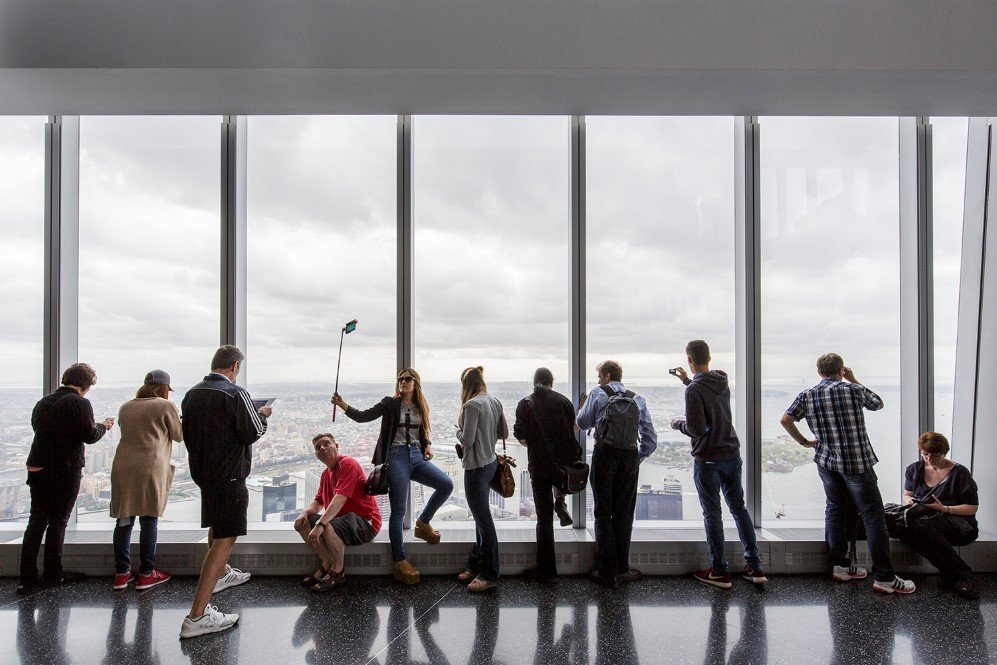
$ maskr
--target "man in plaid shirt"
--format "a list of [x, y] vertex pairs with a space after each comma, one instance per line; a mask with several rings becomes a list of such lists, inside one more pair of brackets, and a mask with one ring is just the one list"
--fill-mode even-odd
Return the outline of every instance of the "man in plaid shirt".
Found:
[[[871, 390], [860, 384], [838, 354], [828, 353], [817, 359], [817, 370], [822, 379], [817, 385], [800, 393], [781, 418], [781, 423], [792, 438], [801, 445], [815, 449], [814, 460], [826, 494], [825, 529], [835, 581], [866, 578], [868, 572], [852, 563], [848, 557], [848, 528], [857, 507], [865, 527], [868, 547], [873, 564], [874, 590], [885, 593], [914, 593], [915, 587], [912, 581], [902, 579], [895, 575], [890, 558], [889, 541], [882, 499], [873, 465], [879, 462], [871, 446], [865, 426], [863, 409], [878, 410], [884, 406], [882, 399]], [[817, 439], [808, 441], [795, 424], [804, 418]]]

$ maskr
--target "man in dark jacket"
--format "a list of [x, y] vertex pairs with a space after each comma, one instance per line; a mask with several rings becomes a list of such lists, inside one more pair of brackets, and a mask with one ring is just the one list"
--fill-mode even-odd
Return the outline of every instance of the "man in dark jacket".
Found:
[[686, 347], [687, 360], [693, 375], [692, 380], [681, 367], [670, 371], [687, 385], [685, 396], [686, 420], [672, 420], [671, 427], [692, 438], [692, 454], [694, 458], [694, 479], [703, 511], [707, 540], [711, 552], [712, 567], [694, 574], [699, 581], [722, 588], [730, 588], [732, 579], [724, 553], [724, 537], [720, 499], [721, 491], [735, 522], [744, 550], [745, 566], [741, 576], [755, 583], [763, 583], [767, 581], [762, 571], [753, 524], [744, 502], [740, 444], [732, 424], [729, 383], [726, 373], [709, 369], [710, 349], [704, 340], [692, 340]]
[[45, 535], [44, 573], [41, 582], [44, 587], [78, 580], [83, 574], [62, 571], [61, 557], [66, 527], [78, 495], [84, 466], [84, 445], [98, 442], [114, 424], [113, 417], [95, 424], [92, 406], [85, 396], [96, 381], [96, 372], [86, 363], [76, 363], [67, 368], [61, 378], [62, 386], [53, 393], [42, 398], [34, 407], [31, 420], [35, 434], [26, 464], [31, 497], [30, 517], [22, 541], [20, 564], [20, 581], [16, 593], [24, 594], [33, 590], [38, 581], [37, 558], [43, 535]]
[[212, 361], [211, 373], [188, 391], [182, 402], [184, 442], [188, 451], [191, 476], [201, 491], [201, 525], [208, 528], [208, 552], [203, 565], [192, 609], [183, 622], [180, 634], [182, 639], [232, 628], [240, 615], [222, 613], [208, 604], [213, 593], [247, 582], [251, 574], [229, 567], [227, 562], [237, 537], [247, 533], [248, 492], [245, 481], [251, 470], [252, 444], [265, 434], [271, 409], [266, 406], [256, 409], [247, 390], [234, 383], [245, 357], [236, 346], [224, 345], [217, 350]]
[[529, 469], [537, 517], [537, 566], [523, 572], [528, 577], [538, 579], [554, 578], [557, 574], [554, 548], [553, 513], [557, 513], [563, 526], [571, 525], [572, 521], [563, 496], [553, 485], [556, 464], [567, 464], [581, 459], [582, 452], [574, 433], [574, 410], [570, 399], [552, 390], [554, 377], [548, 368], [540, 368], [535, 371], [533, 393], [518, 403], [513, 431], [516, 439], [527, 448]]

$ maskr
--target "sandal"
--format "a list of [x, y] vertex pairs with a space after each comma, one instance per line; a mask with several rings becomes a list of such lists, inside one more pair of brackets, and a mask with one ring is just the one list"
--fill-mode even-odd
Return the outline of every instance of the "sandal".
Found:
[[311, 591], [317, 593], [326, 593], [334, 587], [342, 584], [345, 580], [345, 569], [337, 573], [329, 571], [327, 575], [326, 575], [310, 588]]
[[303, 579], [300, 583], [303, 588], [309, 588], [320, 583], [324, 577], [330, 573], [330, 571], [324, 568], [324, 563], [319, 570]]
[[478, 576], [473, 572], [468, 569], [467, 568], [457, 576], [458, 581], [465, 584], [470, 582]]

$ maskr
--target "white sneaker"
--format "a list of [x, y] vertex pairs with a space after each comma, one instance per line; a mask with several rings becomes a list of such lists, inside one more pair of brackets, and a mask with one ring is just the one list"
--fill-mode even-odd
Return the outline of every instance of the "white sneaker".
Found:
[[910, 580], [904, 580], [897, 575], [892, 582], [884, 582], [876, 581], [873, 585], [873, 590], [882, 593], [893, 594], [891, 593], [908, 594], [914, 593], [916, 590], [915, 584]]
[[867, 577], [867, 570], [854, 564], [853, 564], [848, 567], [834, 565], [832, 574], [833, 580], [845, 582], [855, 579], [863, 579]]
[[203, 615], [195, 621], [185, 616], [180, 633], [180, 639], [186, 639], [206, 634], [223, 631], [233, 627], [239, 620], [239, 614], [225, 614], [218, 611], [216, 606], [207, 605]]
[[244, 572], [235, 568], [230, 568], [226, 574], [218, 579], [215, 585], [212, 593], [217, 593], [228, 588], [240, 585], [249, 581], [252, 573]]

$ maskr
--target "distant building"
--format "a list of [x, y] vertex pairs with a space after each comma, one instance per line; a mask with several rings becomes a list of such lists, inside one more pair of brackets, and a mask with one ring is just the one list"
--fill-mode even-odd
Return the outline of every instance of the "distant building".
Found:
[[681, 483], [673, 478], [664, 479], [662, 490], [655, 490], [648, 484], [641, 485], [638, 490], [636, 508], [636, 520], [683, 520], [683, 513]]

